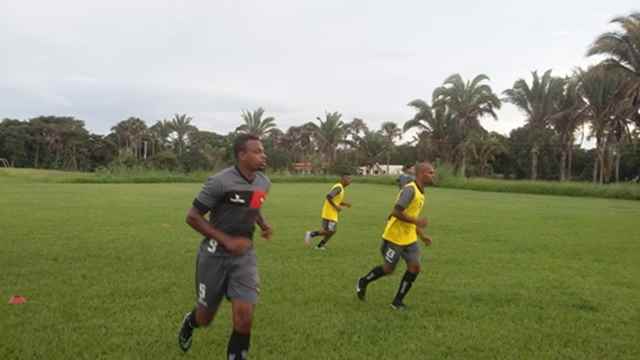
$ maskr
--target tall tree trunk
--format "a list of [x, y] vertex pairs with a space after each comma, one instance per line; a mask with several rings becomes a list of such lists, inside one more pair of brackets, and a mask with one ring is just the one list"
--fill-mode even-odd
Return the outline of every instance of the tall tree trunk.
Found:
[[567, 180], [571, 181], [572, 179], [572, 173], [573, 153], [573, 147], [572, 143], [574, 143], [572, 141], [571, 143], [568, 147], [568, 155], [567, 170], [566, 174]]
[[593, 166], [592, 179], [593, 184], [596, 184], [597, 182], [598, 177], [599, 161], [599, 155], [596, 153], [594, 156], [594, 162]]
[[34, 167], [37, 169], [39, 166], [39, 158], [40, 146], [36, 141], [36, 149], [34, 163]]
[[560, 181], [565, 181], [566, 179], [565, 170], [566, 172], [566, 167], [567, 153], [566, 149], [563, 148], [561, 152], [560, 167]]
[[389, 175], [390, 175], [390, 152], [391, 151], [387, 152], [386, 170], [386, 174]]
[[463, 150], [461, 160], [460, 172], [459, 173], [462, 177], [466, 177], [466, 151]]
[[538, 174], [537, 175], [538, 163], [538, 152], [539, 152], [538, 148], [538, 144], [537, 143], [533, 145], [531, 152], [531, 161], [532, 159], [531, 166], [531, 180], [537, 180]]
[[606, 150], [603, 146], [603, 148], [600, 152], [600, 156], [599, 154], [600, 160], [599, 179], [599, 184], [604, 184], [605, 161], [605, 157], [606, 153], [605, 152]]
[[618, 183], [619, 181], [620, 166], [621, 156], [619, 149], [618, 148], [615, 155], [615, 182]]

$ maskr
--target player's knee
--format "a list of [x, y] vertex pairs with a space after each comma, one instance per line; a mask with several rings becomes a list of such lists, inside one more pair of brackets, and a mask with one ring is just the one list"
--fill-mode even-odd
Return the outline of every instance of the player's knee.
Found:
[[387, 275], [393, 273], [395, 268], [394, 266], [386, 263], [383, 266], [383, 270], [386, 276]]
[[408, 271], [417, 275], [418, 274], [421, 272], [421, 268], [420, 265], [412, 265], [408, 266]]
[[250, 333], [252, 325], [252, 315], [250, 311], [240, 310], [242, 311], [236, 311], [233, 316], [234, 322], [234, 329], [239, 332], [245, 334]]
[[207, 327], [212, 321], [214, 316], [214, 313], [207, 311], [206, 309], [198, 308], [196, 312], [196, 321], [199, 326]]

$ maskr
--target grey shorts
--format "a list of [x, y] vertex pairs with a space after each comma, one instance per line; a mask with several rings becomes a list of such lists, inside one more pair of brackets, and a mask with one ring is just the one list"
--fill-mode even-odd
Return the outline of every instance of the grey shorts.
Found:
[[337, 222], [325, 219], [322, 219], [321, 224], [321, 229], [326, 231], [335, 232], [336, 232], [337, 228]]
[[383, 239], [381, 247], [381, 253], [383, 257], [385, 263], [389, 264], [394, 267], [395, 267], [401, 257], [404, 259], [407, 264], [420, 264], [420, 260], [421, 250], [417, 242], [404, 246], [393, 243]]
[[214, 255], [203, 249], [199, 250], [196, 263], [196, 294], [198, 303], [206, 307], [213, 312], [215, 312], [223, 299], [223, 296], [230, 300], [237, 299], [256, 305], [259, 291], [259, 277], [257, 269], [257, 262], [254, 248], [239, 256], [221, 255]]

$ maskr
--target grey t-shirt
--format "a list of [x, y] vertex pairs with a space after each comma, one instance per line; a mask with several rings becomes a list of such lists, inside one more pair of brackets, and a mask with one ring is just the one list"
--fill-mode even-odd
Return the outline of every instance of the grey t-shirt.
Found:
[[413, 176], [405, 174], [401, 174], [397, 180], [398, 185], [401, 189], [403, 188], [412, 181], [414, 181], [415, 180]]
[[413, 186], [407, 186], [405, 187], [404, 187], [400, 194], [396, 203], [395, 206], [400, 207], [405, 210], [409, 205], [413, 199], [415, 194], [415, 191]]
[[[258, 172], [252, 182], [245, 178], [236, 167], [230, 167], [208, 178], [202, 189], [193, 202], [193, 206], [197, 208], [203, 213], [210, 212], [209, 221], [214, 227], [228, 235], [252, 238], [259, 211], [266, 197], [271, 185], [270, 181], [262, 172]], [[203, 244], [208, 240], [204, 239]]]
[[342, 189], [340, 186], [336, 186], [331, 189], [331, 190], [327, 195], [328, 198], [332, 199], [336, 197], [337, 195], [341, 193]]

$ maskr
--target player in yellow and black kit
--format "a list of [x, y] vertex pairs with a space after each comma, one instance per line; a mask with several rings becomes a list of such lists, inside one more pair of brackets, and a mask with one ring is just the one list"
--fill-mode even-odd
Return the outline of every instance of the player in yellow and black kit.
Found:
[[305, 234], [304, 240], [307, 245], [311, 245], [311, 238], [318, 236], [324, 236], [324, 238], [317, 244], [316, 249], [325, 250], [325, 245], [337, 230], [337, 224], [339, 216], [339, 212], [345, 207], [350, 208], [351, 204], [344, 201], [345, 192], [345, 188], [350, 185], [352, 180], [350, 175], [344, 173], [341, 177], [339, 182], [332, 186], [331, 190], [327, 195], [324, 202], [321, 215], [322, 220], [321, 225], [321, 230], [315, 231], [307, 231]]
[[432, 241], [430, 237], [423, 234], [423, 229], [427, 224], [427, 220], [419, 217], [425, 201], [424, 190], [425, 185], [431, 185], [436, 172], [431, 164], [426, 162], [415, 165], [415, 180], [404, 186], [397, 198], [394, 208], [387, 221], [383, 235], [381, 250], [384, 261], [383, 265], [374, 267], [368, 274], [358, 279], [356, 290], [359, 299], [364, 301], [367, 285], [371, 282], [393, 272], [401, 256], [407, 264], [407, 270], [402, 279], [395, 297], [391, 304], [394, 309], [405, 309], [404, 299], [420, 271], [420, 248], [416, 242], [419, 237], [428, 247]]

